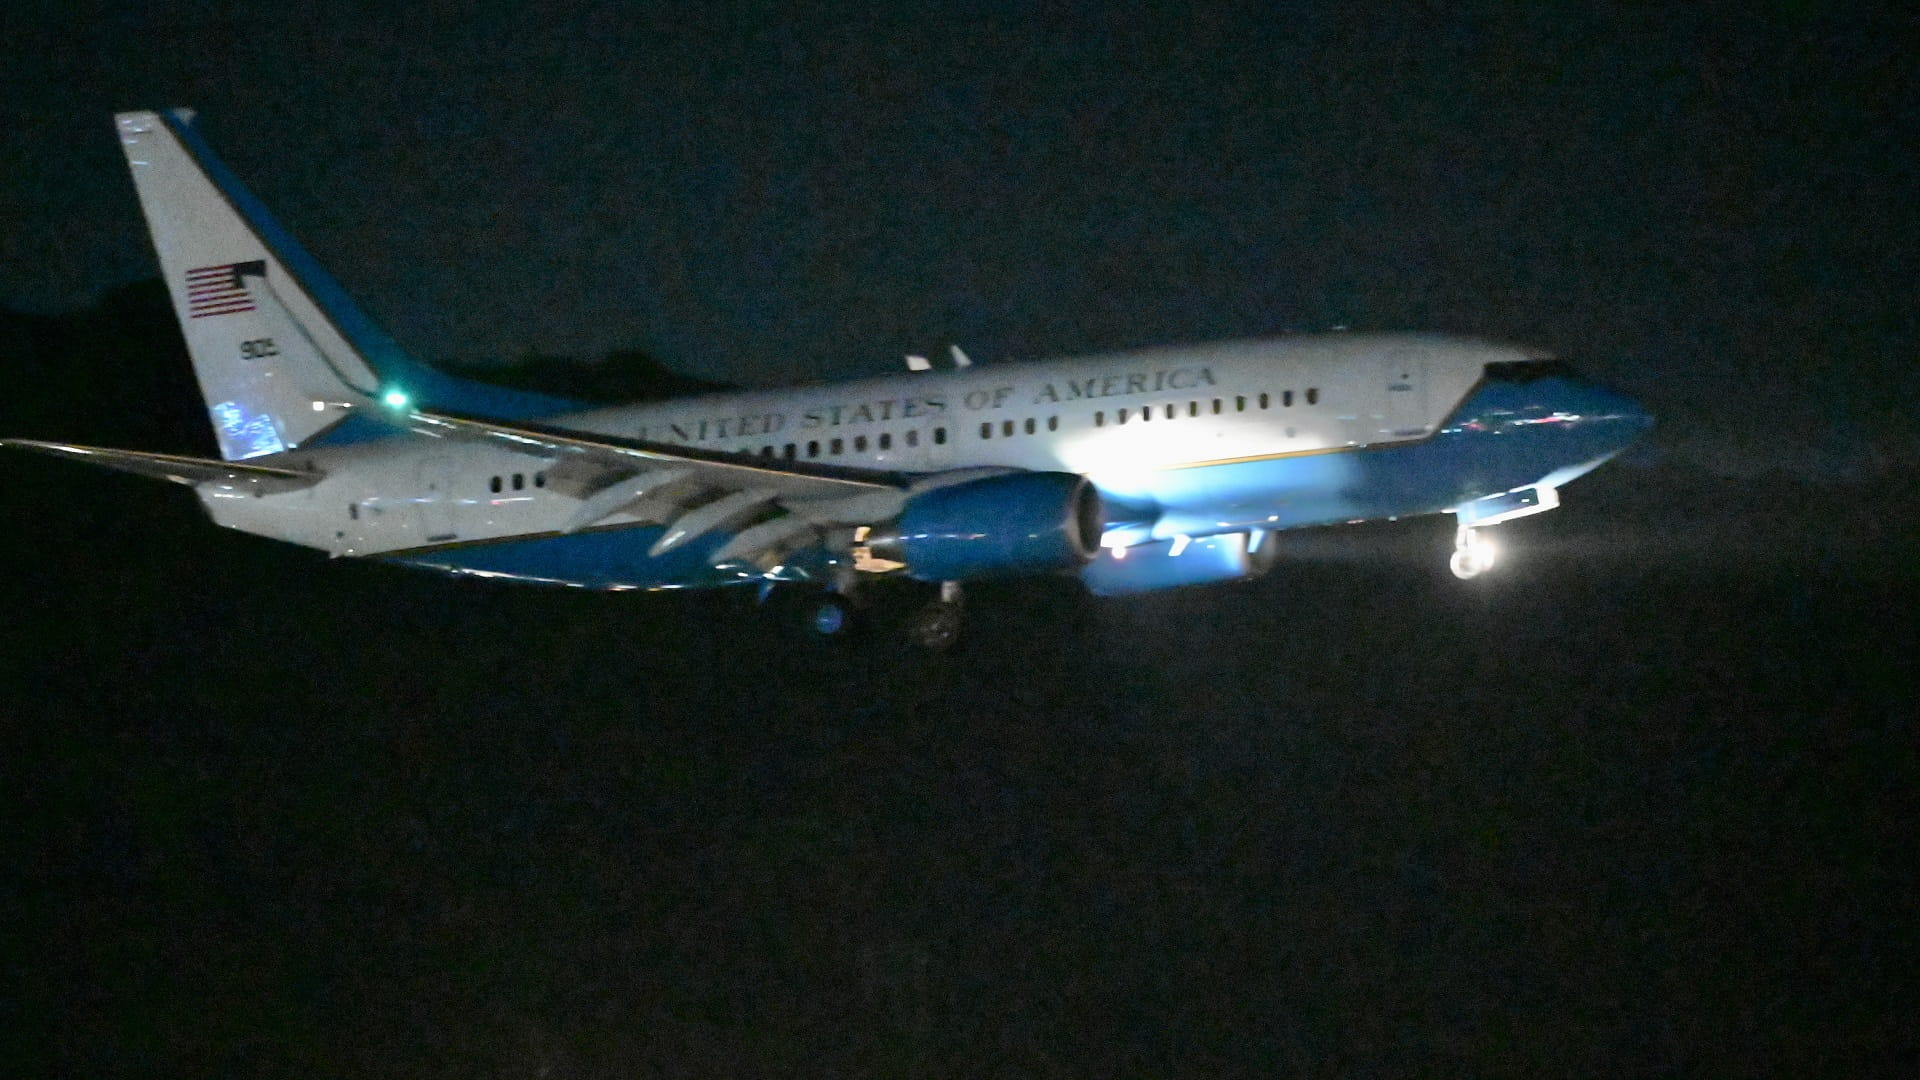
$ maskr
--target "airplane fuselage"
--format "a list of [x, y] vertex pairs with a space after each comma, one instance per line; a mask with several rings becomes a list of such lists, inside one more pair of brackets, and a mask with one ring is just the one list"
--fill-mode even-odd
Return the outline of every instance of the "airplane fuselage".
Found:
[[[1105, 546], [1437, 512], [1530, 484], [1561, 484], [1605, 460], [1645, 425], [1630, 402], [1569, 376], [1504, 383], [1487, 380], [1488, 366], [1540, 362], [1538, 351], [1455, 336], [1334, 333], [905, 374], [785, 389], [718, 394], [554, 417], [547, 423], [576, 431], [774, 459], [915, 473], [971, 468], [1080, 473], [1092, 478], [1108, 507]], [[566, 468], [488, 445], [406, 437], [292, 452], [262, 462], [323, 472], [327, 478], [305, 491], [260, 496], [203, 485], [201, 496], [217, 523], [346, 556], [378, 556], [450, 571], [605, 588], [732, 583], [740, 576], [702, 564], [702, 548], [645, 557], [668, 515], [642, 501], [575, 533], [560, 532], [580, 501], [567, 487]]]
[[1188, 346], [1023, 363], [955, 366], [838, 383], [746, 391], [605, 409], [447, 376], [419, 362], [383, 333], [211, 151], [186, 110], [121, 112], [114, 119], [220, 453], [219, 459], [21, 439], [1, 444], [193, 487], [217, 524], [343, 556], [379, 558], [454, 573], [606, 589], [757, 585], [763, 598], [792, 597], [815, 633], [840, 633], [863, 582], [892, 575], [938, 588], [905, 622], [910, 639], [936, 649], [956, 640], [964, 583], [987, 578], [1076, 573], [1089, 590], [1107, 596], [1250, 577], [1274, 566], [1283, 530], [1337, 522], [1449, 512], [1458, 522], [1449, 568], [1464, 580], [1493, 568], [1497, 554], [1484, 529], [1559, 505], [1559, 489], [1628, 446], [1652, 421], [1633, 401], [1579, 378], [1537, 350], [1461, 336], [1346, 332]]

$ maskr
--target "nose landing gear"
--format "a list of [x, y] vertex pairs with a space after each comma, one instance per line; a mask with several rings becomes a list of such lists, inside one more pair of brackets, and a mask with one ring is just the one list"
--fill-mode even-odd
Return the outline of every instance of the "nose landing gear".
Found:
[[1449, 560], [1449, 567], [1454, 576], [1463, 580], [1471, 579], [1493, 568], [1497, 560], [1498, 549], [1492, 540], [1471, 526], [1462, 524], [1457, 530], [1455, 549]]

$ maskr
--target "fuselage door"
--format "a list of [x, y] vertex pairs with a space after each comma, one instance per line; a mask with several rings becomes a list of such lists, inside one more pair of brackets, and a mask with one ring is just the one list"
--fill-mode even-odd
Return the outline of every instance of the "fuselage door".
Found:
[[1403, 349], [1391, 352], [1383, 359], [1380, 373], [1384, 387], [1385, 401], [1381, 427], [1382, 436], [1389, 438], [1402, 438], [1422, 436], [1428, 432], [1426, 358], [1421, 350]]
[[455, 490], [456, 464], [452, 459], [443, 457], [427, 457], [419, 464], [416, 503], [424, 541], [428, 543], [446, 542], [457, 538], [458, 513]]

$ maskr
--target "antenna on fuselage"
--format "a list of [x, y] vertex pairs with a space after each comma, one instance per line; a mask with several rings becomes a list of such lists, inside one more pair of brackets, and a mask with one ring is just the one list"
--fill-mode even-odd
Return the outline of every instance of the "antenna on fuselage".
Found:
[[[904, 357], [909, 371], [920, 372], [932, 370], [932, 362], [925, 355], [909, 354]], [[956, 370], [965, 370], [974, 364], [970, 358], [956, 343], [949, 347], [953, 365]]]

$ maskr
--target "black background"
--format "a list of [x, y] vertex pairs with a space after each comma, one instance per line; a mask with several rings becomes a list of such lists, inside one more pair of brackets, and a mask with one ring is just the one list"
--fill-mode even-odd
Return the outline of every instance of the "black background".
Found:
[[[1096, 603], [1048, 583], [975, 589], [964, 646], [930, 659], [881, 636], [830, 649], [798, 642], [736, 598], [510, 589], [343, 561], [212, 529], [182, 490], [18, 455], [0, 473], [7, 550], [0, 580], [1, 1022], [22, 1073], [454, 1075], [1537, 1072], [1911, 1073], [1915, 1062], [1915, 497], [1912, 493], [1911, 83], [1896, 16], [1600, 17], [1551, 7], [1521, 22], [1436, 10], [1405, 21], [1246, 12], [1198, 21], [1162, 13], [1031, 25], [988, 13], [817, 24], [601, 9], [403, 21], [380, 11], [291, 16], [223, 6], [59, 16], [12, 7], [1, 248], [2, 433], [198, 454], [212, 445], [104, 117], [112, 107], [199, 104], [216, 144], [409, 345], [434, 358], [643, 349], [688, 376], [742, 382], [879, 371], [957, 335], [983, 359], [1327, 325], [1475, 330], [1547, 344], [1651, 404], [1663, 422], [1646, 447], [1568, 489], [1563, 510], [1503, 527], [1507, 565], [1471, 584], [1447, 576], [1445, 520], [1291, 533], [1281, 569], [1261, 582]], [[634, 356], [613, 368], [541, 376], [638, 394], [661, 384]]]

